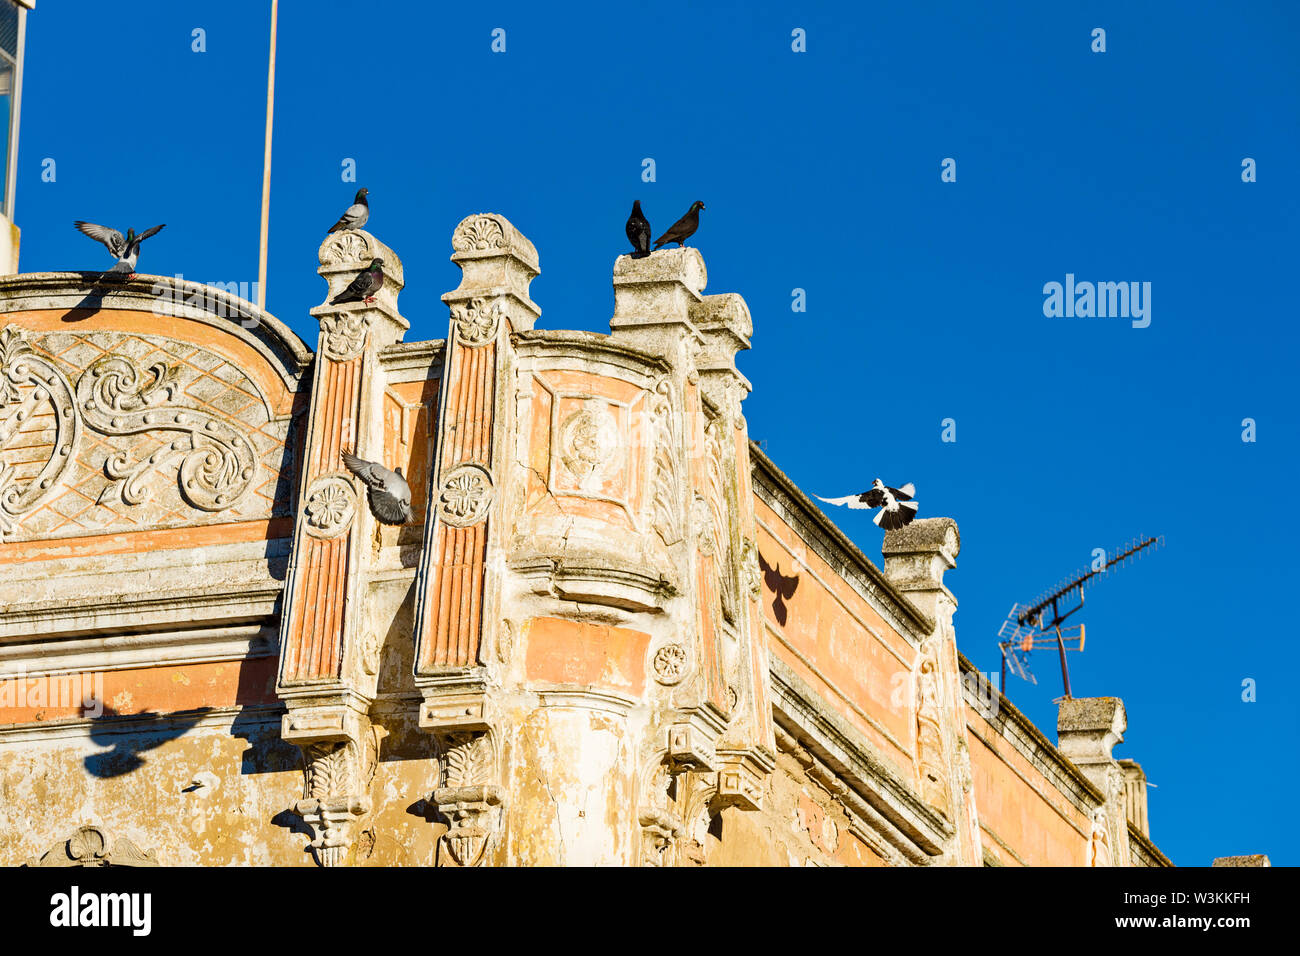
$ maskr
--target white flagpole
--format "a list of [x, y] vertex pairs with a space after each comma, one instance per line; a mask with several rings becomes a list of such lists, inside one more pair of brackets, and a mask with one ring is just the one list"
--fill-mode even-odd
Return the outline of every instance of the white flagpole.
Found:
[[274, 95], [276, 43], [278, 0], [272, 0], [271, 11], [270, 49], [268, 71], [265, 140], [259, 256], [258, 305], [259, 311], [265, 311], [269, 221], [270, 181]]

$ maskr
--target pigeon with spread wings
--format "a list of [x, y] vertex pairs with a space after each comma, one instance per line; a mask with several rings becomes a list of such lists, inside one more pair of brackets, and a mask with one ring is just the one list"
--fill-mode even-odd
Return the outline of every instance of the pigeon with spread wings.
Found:
[[344, 451], [340, 454], [346, 466], [367, 485], [372, 514], [383, 524], [400, 525], [408, 523], [412, 519], [411, 502], [411, 490], [403, 475], [400, 467], [395, 470], [390, 470], [381, 464], [364, 460]]
[[892, 530], [904, 527], [914, 519], [919, 506], [913, 499], [915, 495], [915, 488], [910, 482], [898, 488], [888, 487], [878, 478], [873, 481], [872, 488], [863, 493], [832, 499], [817, 497], [825, 503], [857, 509], [880, 509], [873, 518], [874, 523], [885, 530]]
[[784, 600], [791, 598], [797, 589], [799, 579], [798, 575], [788, 577], [782, 574], [779, 569], [779, 564], [775, 568], [769, 565], [759, 551], [758, 557], [764, 583], [775, 595], [772, 607], [773, 612], [779, 625], [784, 627], [787, 619], [787, 607]]
[[123, 274], [129, 279], [134, 277], [141, 243], [154, 235], [164, 228], [165, 224], [156, 225], [137, 235], [132, 227], [125, 237], [116, 229], [84, 221], [74, 221], [74, 226], [83, 234], [103, 244], [118, 261], [107, 274]]

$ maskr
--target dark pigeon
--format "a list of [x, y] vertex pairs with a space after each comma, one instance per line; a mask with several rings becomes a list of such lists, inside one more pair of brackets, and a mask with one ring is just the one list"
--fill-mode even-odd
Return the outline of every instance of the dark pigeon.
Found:
[[360, 229], [365, 225], [369, 218], [368, 189], [362, 188], [356, 192], [353, 204], [345, 211], [339, 219], [327, 232], [331, 233], [342, 230]]
[[382, 270], [384, 262], [383, 258], [375, 258], [366, 269], [359, 273], [345, 289], [329, 302], [333, 305], [361, 301], [368, 303], [373, 301], [374, 294], [381, 289], [384, 281]]
[[706, 208], [701, 201], [696, 201], [691, 206], [687, 213], [665, 232], [654, 244], [655, 250], [666, 243], [677, 242], [679, 247], [684, 246], [684, 241], [695, 233], [699, 224], [699, 211]]
[[85, 235], [102, 243], [118, 260], [116, 264], [107, 274], [122, 274], [129, 278], [134, 278], [141, 243], [164, 228], [165, 224], [156, 225], [137, 236], [131, 228], [125, 237], [115, 229], [83, 221], [74, 221], [74, 226]]
[[822, 502], [858, 509], [881, 509], [873, 518], [874, 523], [887, 531], [903, 527], [911, 522], [917, 514], [918, 506], [914, 499], [916, 489], [910, 482], [898, 488], [886, 486], [877, 477], [870, 490], [859, 494], [833, 499], [819, 498]]
[[650, 255], [650, 242], [652, 231], [649, 223], [642, 213], [640, 202], [638, 199], [634, 204], [625, 228], [626, 234], [635, 251], [633, 255], [636, 259]]
[[765, 586], [775, 594], [772, 609], [775, 617], [779, 625], [784, 627], [787, 619], [787, 607], [785, 601], [793, 596], [797, 588], [799, 581], [798, 575], [786, 577], [779, 571], [779, 565], [774, 568], [770, 566], [759, 551], [758, 558]]
[[371, 511], [379, 522], [390, 525], [404, 525], [412, 519], [410, 488], [403, 475], [400, 467], [393, 471], [380, 464], [359, 458], [343, 450], [341, 456], [347, 468], [367, 485]]

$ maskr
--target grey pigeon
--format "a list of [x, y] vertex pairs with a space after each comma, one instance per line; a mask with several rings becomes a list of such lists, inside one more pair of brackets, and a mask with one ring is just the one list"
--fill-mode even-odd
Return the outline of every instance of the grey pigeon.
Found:
[[342, 230], [359, 229], [365, 225], [369, 218], [368, 189], [362, 188], [356, 192], [353, 204], [346, 210], [339, 219], [327, 232], [331, 233]]
[[373, 301], [374, 295], [383, 285], [383, 278], [382, 267], [385, 261], [381, 258], [374, 258], [366, 269], [359, 273], [345, 289], [329, 302], [332, 304], [340, 304], [349, 302], [364, 301], [368, 303]]
[[380, 522], [389, 525], [404, 525], [412, 519], [410, 488], [399, 467], [394, 471], [380, 464], [359, 458], [343, 450], [341, 455], [345, 465], [367, 485], [371, 511]]
[[886, 486], [878, 478], [873, 481], [872, 489], [860, 494], [833, 499], [818, 498], [827, 504], [845, 505], [853, 509], [881, 509], [873, 518], [874, 524], [886, 530], [892, 530], [903, 527], [912, 521], [917, 514], [918, 506], [914, 499], [916, 489], [910, 482], [898, 488]]
[[634, 257], [638, 258], [650, 255], [650, 242], [652, 231], [648, 221], [644, 216], [638, 199], [634, 204], [625, 228], [626, 234], [634, 249]]
[[698, 228], [699, 222], [699, 211], [706, 208], [701, 201], [696, 201], [691, 206], [687, 213], [665, 232], [654, 244], [655, 250], [666, 243], [677, 242], [679, 247], [684, 246], [684, 240], [692, 236]]
[[127, 278], [134, 278], [141, 243], [164, 228], [165, 224], [155, 225], [137, 236], [131, 228], [125, 237], [115, 229], [83, 221], [74, 221], [74, 226], [85, 235], [102, 243], [118, 261], [108, 273], [125, 274]]

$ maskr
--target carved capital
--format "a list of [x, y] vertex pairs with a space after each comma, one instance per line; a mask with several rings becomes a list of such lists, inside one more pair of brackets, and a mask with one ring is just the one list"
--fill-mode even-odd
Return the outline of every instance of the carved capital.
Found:
[[472, 867], [480, 865], [501, 827], [505, 792], [495, 781], [498, 773], [495, 743], [490, 731], [451, 732], [440, 737], [439, 786], [431, 793], [431, 801], [448, 824], [448, 829], [441, 839], [438, 866]]
[[641, 866], [663, 867], [671, 857], [672, 846], [681, 832], [681, 823], [675, 816], [666, 811], [644, 806], [639, 812], [639, 821], [642, 833]]
[[363, 717], [344, 705], [291, 706], [282, 723], [282, 737], [301, 747], [304, 764], [304, 798], [295, 803], [293, 809], [311, 830], [313, 838], [309, 845], [316, 863], [323, 867], [337, 866], [345, 860], [355, 837], [355, 823], [371, 809], [368, 791], [376, 769], [378, 750], [374, 729], [363, 727]]

